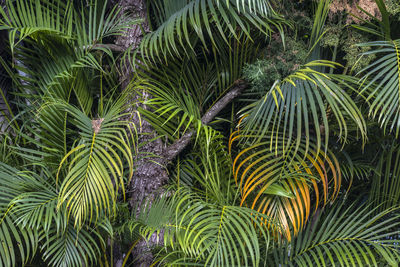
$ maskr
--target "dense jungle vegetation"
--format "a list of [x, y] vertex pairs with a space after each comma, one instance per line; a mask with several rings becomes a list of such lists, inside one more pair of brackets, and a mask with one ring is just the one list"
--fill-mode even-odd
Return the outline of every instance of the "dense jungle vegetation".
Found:
[[398, 266], [400, 258], [400, 0], [66, 0], [0, 0], [0, 266], [219, 266]]

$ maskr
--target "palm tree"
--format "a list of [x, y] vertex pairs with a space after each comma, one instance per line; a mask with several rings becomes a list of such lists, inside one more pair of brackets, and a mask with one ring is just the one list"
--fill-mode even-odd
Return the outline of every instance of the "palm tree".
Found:
[[[366, 21], [355, 28], [379, 34], [384, 40], [359, 45], [377, 48], [365, 53], [378, 55], [358, 76], [340, 74], [341, 64], [326, 58], [335, 58], [321, 45], [332, 1], [309, 2], [313, 16], [309, 38], [292, 42], [290, 38], [297, 35], [295, 22], [278, 3], [265, 0], [179, 0], [163, 1], [121, 0], [117, 4], [104, 1], [75, 1], [7, 0], [0, 10], [0, 32], [8, 33], [6, 54], [0, 60], [7, 87], [0, 85], [7, 125], [1, 135], [0, 198], [0, 266], [17, 266], [25, 264], [60, 266], [165, 266], [258, 266], [395, 265], [399, 261], [398, 238], [398, 146], [391, 134], [378, 127], [398, 129], [397, 97], [399, 64], [396, 55], [398, 40], [391, 40], [391, 23], [395, 23], [381, 0], [375, 0], [382, 14], [380, 22]], [[292, 66], [272, 80], [264, 77], [267, 66], [254, 75], [254, 66], [260, 66], [274, 57], [286, 64], [285, 59], [270, 52], [273, 47], [296, 59]], [[368, 188], [356, 178], [369, 179]], [[361, 148], [365, 146], [365, 157], [360, 160]], [[365, 197], [357, 198], [360, 190]], [[377, 148], [383, 153], [376, 157]]]

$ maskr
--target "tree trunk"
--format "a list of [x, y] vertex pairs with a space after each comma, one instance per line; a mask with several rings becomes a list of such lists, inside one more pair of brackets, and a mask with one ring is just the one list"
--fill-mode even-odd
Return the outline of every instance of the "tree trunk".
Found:
[[[162, 162], [159, 158], [150, 158], [146, 157], [138, 160], [135, 167], [135, 172], [131, 182], [130, 187], [127, 191], [131, 207], [134, 208], [141, 204], [146, 198], [151, 197], [163, 185], [167, 182], [168, 176], [165, 169], [156, 163], [156, 161]], [[133, 17], [145, 20], [141, 25], [134, 25], [123, 35], [118, 37], [115, 42], [119, 47], [135, 49], [139, 46], [144, 34], [143, 30], [148, 33], [149, 29], [146, 14], [146, 4], [144, 0], [120, 0], [118, 3], [123, 12], [128, 11]], [[139, 144], [146, 144], [141, 147], [139, 153], [143, 155], [149, 154], [158, 155], [162, 155], [164, 146], [161, 140], [151, 141], [156, 135], [154, 130], [148, 122], [138, 117], [135, 111], [138, 106], [132, 106], [131, 111], [133, 123], [137, 126], [142, 125], [138, 130], [139, 134]], [[134, 266], [150, 266], [153, 261], [153, 256], [150, 251], [149, 247], [156, 244], [156, 238], [148, 242], [142, 241], [138, 243], [132, 253], [136, 261]], [[123, 90], [127, 87], [133, 76], [133, 71], [129, 64], [125, 64], [120, 80]], [[149, 97], [146, 92], [142, 92], [142, 95], [136, 95], [133, 101]], [[116, 266], [120, 266], [121, 260], [116, 257]], [[113, 250], [118, 251], [118, 249]]]
[[[1, 92], [0, 97], [0, 132], [3, 133], [7, 128], [9, 124], [7, 118], [11, 119], [9, 110], [7, 104], [9, 104], [9, 98], [8, 91], [12, 88], [10, 80], [3, 77], [0, 77], [0, 88]], [[5, 62], [6, 60], [7, 55], [8, 56], [6, 53], [6, 47], [7, 49], [6, 41], [8, 38], [7, 31], [0, 31], [0, 58], [1, 56]], [[2, 65], [1, 63], [0, 65], [0, 73], [6, 73], [6, 71]], [[0, 5], [4, 5], [5, 1], [0, 0]]]

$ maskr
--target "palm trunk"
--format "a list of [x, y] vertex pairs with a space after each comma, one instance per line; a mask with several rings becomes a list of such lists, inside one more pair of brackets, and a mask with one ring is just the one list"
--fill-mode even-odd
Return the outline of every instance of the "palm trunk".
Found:
[[[9, 120], [13, 118], [10, 117], [11, 110], [9, 104], [9, 98], [8, 91], [11, 87], [10, 81], [4, 78], [5, 77], [0, 77], [0, 91], [1, 89], [0, 96], [0, 133], [2, 133], [7, 130], [7, 128], [9, 124]], [[5, 60], [7, 55], [5, 50], [7, 49], [6, 40], [8, 40], [7, 32], [5, 31], [0, 31], [0, 57], [3, 57], [4, 62]], [[6, 72], [4, 68], [0, 62], [0, 73], [6, 73]], [[0, 5], [4, 5], [5, 1], [4, 2], [0, 0]]]
[[[168, 176], [164, 168], [154, 162], [159, 158], [142, 158], [137, 161], [134, 175], [128, 191], [128, 197], [130, 200], [130, 206], [133, 208], [141, 204], [146, 198], [151, 197], [161, 186], [167, 182]], [[147, 32], [149, 29], [146, 16], [146, 4], [144, 0], [120, 0], [119, 5], [123, 11], [128, 11], [134, 17], [143, 19], [145, 21], [140, 25], [135, 25], [130, 28], [125, 35], [118, 37], [114, 43], [120, 47], [135, 49], [139, 46], [144, 34], [143, 31]], [[139, 143], [146, 144], [140, 148], [139, 153], [143, 155], [149, 154], [158, 155], [162, 155], [164, 146], [161, 140], [151, 141], [156, 135], [154, 130], [150, 124], [144, 120], [139, 121], [140, 117], [136, 116], [135, 110], [138, 106], [132, 106], [131, 111], [133, 123], [141, 126], [139, 130]], [[142, 241], [138, 243], [132, 253], [134, 258], [136, 259], [135, 266], [150, 266], [153, 261], [153, 256], [150, 251], [149, 246], [155, 245], [155, 241], [150, 240], [149, 242]], [[123, 70], [120, 80], [123, 89], [126, 88], [132, 78], [133, 71], [128, 63]], [[115, 266], [120, 266], [121, 262], [121, 258], [115, 255], [116, 262]], [[147, 98], [146, 92], [143, 93], [134, 97], [137, 99], [142, 98]], [[117, 247], [113, 251], [120, 251]]]

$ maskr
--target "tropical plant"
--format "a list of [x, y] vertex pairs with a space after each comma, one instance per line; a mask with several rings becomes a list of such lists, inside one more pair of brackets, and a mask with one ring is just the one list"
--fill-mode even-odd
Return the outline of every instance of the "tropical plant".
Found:
[[[116, 1], [0, 0], [0, 37], [0, 81], [0, 266], [287, 266], [396, 266], [400, 259], [399, 240], [399, 146], [400, 34], [399, 7], [391, 0], [321, 1], [215, 0], [176, 0], [164, 1], [126, 0]], [[376, 6], [372, 13], [363, 2]], [[356, 15], [344, 11], [357, 10]], [[336, 23], [341, 30], [332, 30]]]
[[387, 263], [392, 266], [396, 266], [399, 260], [398, 247], [391, 239], [392, 235], [397, 233], [399, 224], [398, 215], [392, 216], [388, 219], [381, 219], [394, 210], [388, 209], [373, 216], [374, 211], [376, 211], [377, 207], [373, 208], [367, 205], [363, 204], [356, 208], [352, 206], [346, 208], [341, 204], [333, 206], [326, 216], [316, 215], [313, 221], [295, 239], [290, 242], [284, 241], [277, 249], [272, 250], [270, 259], [272, 264], [277, 266], [280, 264], [288, 266], [312, 266], [310, 265], [323, 266], [329, 264], [333, 266], [339, 265], [378, 266], [379, 258], [384, 258]]

